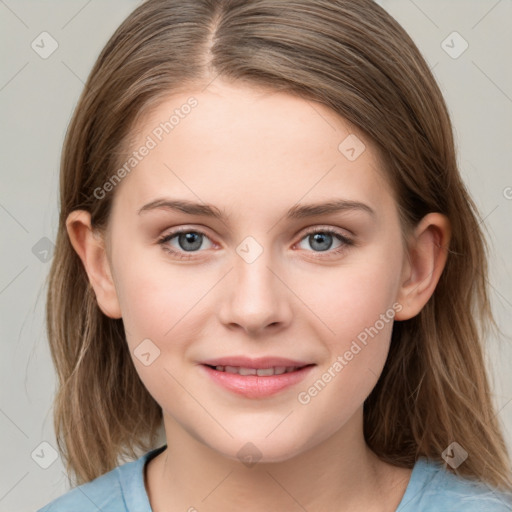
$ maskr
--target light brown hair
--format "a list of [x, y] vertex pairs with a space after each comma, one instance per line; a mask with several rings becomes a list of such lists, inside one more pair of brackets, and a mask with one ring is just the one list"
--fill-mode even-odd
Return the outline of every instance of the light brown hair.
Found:
[[364, 404], [364, 430], [367, 443], [383, 461], [410, 468], [421, 455], [442, 461], [441, 453], [453, 441], [459, 442], [470, 455], [456, 472], [502, 488], [512, 488], [508, 454], [492, 402], [485, 366], [483, 341], [491, 328], [497, 328], [491, 312], [487, 286], [487, 247], [475, 206], [459, 175], [450, 118], [443, 96], [425, 60], [408, 34], [383, 8], [369, 0], [148, 0], [127, 17], [105, 46], [92, 69], [69, 126], [63, 148], [60, 179], [60, 219], [47, 296], [47, 333], [59, 383], [54, 405], [54, 423], [59, 449], [77, 484], [89, 481], [118, 466], [121, 456], [137, 457], [136, 451], [152, 449], [162, 424], [162, 410], [140, 381], [128, 351], [122, 319], [111, 319], [101, 312], [83, 266], [68, 237], [65, 222], [71, 211], [83, 208], [91, 213], [93, 226], [100, 231], [107, 227], [114, 191], [99, 201], [93, 193], [113, 175], [128, 151], [138, 120], [172, 93], [205, 87], [218, 76], [243, 84], [283, 91], [326, 105], [376, 143], [383, 168], [396, 197], [404, 237], [428, 212], [439, 212], [449, 217], [452, 234], [447, 263], [433, 296], [417, 316], [394, 324], [389, 356], [380, 379]]

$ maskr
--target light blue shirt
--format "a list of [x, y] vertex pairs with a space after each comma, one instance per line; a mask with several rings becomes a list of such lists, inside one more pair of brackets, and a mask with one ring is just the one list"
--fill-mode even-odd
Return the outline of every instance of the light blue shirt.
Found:
[[[421, 457], [415, 464], [406, 490], [396, 512], [512, 512], [512, 496], [494, 492], [486, 485], [461, 478], [449, 472], [440, 463]], [[144, 483], [144, 468], [146, 463], [165, 449], [167, 444], [145, 454], [135, 461], [125, 463], [90, 482], [80, 485], [52, 501], [36, 512], [152, 512]]]

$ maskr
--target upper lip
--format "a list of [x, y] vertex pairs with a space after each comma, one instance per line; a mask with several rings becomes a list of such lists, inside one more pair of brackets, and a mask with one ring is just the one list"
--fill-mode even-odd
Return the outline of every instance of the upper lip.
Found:
[[205, 360], [201, 364], [212, 366], [229, 366], [259, 369], [265, 369], [275, 367], [301, 367], [313, 364], [315, 363], [301, 361], [278, 357], [264, 357], [252, 359], [244, 356], [229, 356], [227, 357]]

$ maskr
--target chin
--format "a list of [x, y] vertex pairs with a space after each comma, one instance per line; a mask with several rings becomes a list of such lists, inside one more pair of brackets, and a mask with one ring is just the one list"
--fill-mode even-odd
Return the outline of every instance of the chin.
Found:
[[305, 440], [291, 437], [284, 431], [284, 436], [275, 436], [271, 439], [265, 437], [269, 432], [263, 434], [257, 433], [253, 436], [246, 434], [241, 437], [237, 437], [227, 440], [227, 445], [219, 446], [209, 445], [215, 450], [227, 458], [244, 463], [247, 467], [251, 467], [256, 464], [284, 462], [302, 453], [306, 448], [304, 445]]

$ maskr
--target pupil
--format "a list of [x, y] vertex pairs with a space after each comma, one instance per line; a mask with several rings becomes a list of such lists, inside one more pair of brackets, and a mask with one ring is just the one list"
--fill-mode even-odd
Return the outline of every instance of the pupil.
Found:
[[[192, 251], [200, 248], [201, 244], [200, 234], [198, 233], [185, 233], [187, 234], [180, 235], [179, 239], [180, 245], [184, 250], [187, 250]], [[185, 242], [185, 247], [183, 247], [181, 243], [184, 238]], [[189, 244], [192, 243], [192, 247], [188, 246], [187, 248], [187, 244]], [[195, 245], [194, 242], [194, 238], [195, 240]]]
[[[327, 250], [331, 247], [332, 243], [332, 235], [331, 235], [327, 233], [316, 233], [312, 235], [311, 235], [313, 240], [312, 245], [315, 249], [314, 245], [318, 242], [320, 242], [320, 247], [316, 247], [318, 250], [323, 251]], [[326, 236], [329, 241], [331, 242], [325, 242], [325, 241]], [[322, 243], [323, 240], [323, 245]]]

